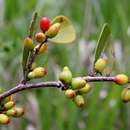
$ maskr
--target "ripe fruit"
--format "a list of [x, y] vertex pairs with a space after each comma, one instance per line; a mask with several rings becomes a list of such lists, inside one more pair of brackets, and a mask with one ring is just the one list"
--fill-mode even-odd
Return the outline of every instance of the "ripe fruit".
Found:
[[82, 88], [78, 90], [78, 93], [82, 94], [90, 92], [92, 89], [92, 85], [88, 83], [86, 83], [86, 85]]
[[40, 19], [40, 29], [43, 31], [47, 31], [48, 30], [50, 25], [50, 21], [48, 17], [44, 17]]
[[0, 124], [9, 124], [10, 122], [10, 120], [8, 116], [4, 114], [0, 114]]
[[79, 95], [77, 95], [74, 99], [74, 101], [78, 107], [82, 107], [80, 108], [84, 107], [85, 103], [83, 96]]
[[65, 92], [65, 96], [70, 99], [74, 98], [76, 96], [76, 92], [75, 91], [71, 89], [67, 89]]
[[20, 117], [24, 115], [24, 109], [19, 107], [17, 107], [13, 109], [17, 112], [16, 113], [14, 116], [15, 117]]
[[128, 88], [124, 88], [121, 93], [121, 98], [123, 102], [128, 103], [126, 102], [130, 101], [130, 89]]
[[60, 23], [56, 23], [52, 25], [51, 25], [49, 29], [47, 30], [49, 31], [46, 31], [45, 35], [50, 38], [51, 38], [55, 37], [58, 33], [60, 29], [60, 25], [62, 25]]
[[45, 41], [46, 37], [44, 33], [36, 33], [35, 36], [36, 41], [41, 43]]
[[86, 81], [84, 79], [80, 78], [73, 78], [72, 80], [71, 87], [72, 85], [72, 89], [79, 89], [84, 87], [86, 83]]
[[16, 104], [12, 101], [7, 102], [5, 105], [4, 103], [4, 108], [7, 109], [13, 108], [12, 107]]
[[38, 67], [33, 70], [34, 74], [35, 79], [36, 78], [40, 78], [44, 77], [47, 73], [47, 70], [43, 67]]
[[116, 84], [121, 85], [127, 84], [129, 80], [128, 76], [127, 76], [124, 74], [118, 74], [117, 77], [116, 75], [114, 80]]
[[66, 65], [63, 69], [63, 70], [60, 75], [59, 78], [60, 82], [61, 81], [65, 84], [70, 84], [72, 80], [72, 74], [70, 70]]
[[106, 60], [102, 58], [99, 58], [96, 62], [94, 68], [96, 72], [102, 73], [105, 68], [106, 64]]
[[34, 48], [34, 44], [32, 39], [30, 37], [26, 37], [24, 40], [24, 47], [29, 50], [32, 50]]

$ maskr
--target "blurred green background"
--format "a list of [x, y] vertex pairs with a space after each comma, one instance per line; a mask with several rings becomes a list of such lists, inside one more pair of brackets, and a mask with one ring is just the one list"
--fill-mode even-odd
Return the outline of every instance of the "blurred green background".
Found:
[[[47, 16], [51, 19], [58, 15], [63, 14], [70, 18], [76, 30], [77, 38], [74, 44], [66, 45], [54, 44], [50, 44], [47, 53], [39, 57], [38, 56], [37, 64], [47, 67], [49, 71], [48, 75], [44, 80], [56, 80], [59, 73], [63, 66], [68, 65], [71, 69], [74, 76], [78, 76], [87, 75], [92, 67], [93, 55], [94, 49], [100, 32], [102, 27], [103, 23], [108, 22], [111, 29], [113, 39], [111, 44], [114, 51], [115, 59], [113, 74], [122, 72], [123, 73], [129, 74], [130, 66], [129, 54], [130, 54], [130, 14], [130, 0], [58, 0], [0, 0], [0, 76], [0, 85], [7, 89], [8, 89], [17, 84], [22, 75], [21, 64], [22, 49], [24, 37], [27, 35], [29, 23], [33, 12], [36, 11], [39, 13], [39, 17]], [[26, 112], [24, 117], [20, 119], [13, 119], [11, 125], [3, 127], [0, 126], [0, 130], [65, 130], [130, 130], [130, 113], [129, 104], [123, 104], [120, 98], [121, 87], [110, 83], [96, 83], [95, 82], [93, 92], [85, 96], [86, 104], [85, 108], [81, 109], [77, 108], [74, 103], [65, 98], [63, 93], [57, 89], [44, 89], [24, 91], [16, 95], [15, 96], [17, 103], [25, 108]]]

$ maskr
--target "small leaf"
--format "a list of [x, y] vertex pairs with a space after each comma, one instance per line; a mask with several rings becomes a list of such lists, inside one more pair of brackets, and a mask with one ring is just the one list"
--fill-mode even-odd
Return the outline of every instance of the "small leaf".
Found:
[[108, 39], [110, 35], [110, 30], [107, 23], [105, 23], [100, 34], [98, 41], [97, 46], [95, 50], [95, 57], [94, 64], [100, 56], [101, 54], [104, 50]]
[[64, 16], [58, 16], [54, 18], [51, 22], [51, 24], [53, 24], [57, 22], [59, 22], [61, 25], [60, 31], [59, 32], [54, 38], [50, 39], [49, 40], [54, 43], [66, 44], [71, 43], [75, 40], [76, 36], [74, 27], [73, 26], [68, 18]]

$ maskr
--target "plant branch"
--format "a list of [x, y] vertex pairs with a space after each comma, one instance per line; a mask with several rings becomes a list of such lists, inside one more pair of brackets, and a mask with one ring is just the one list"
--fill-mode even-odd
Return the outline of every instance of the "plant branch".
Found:
[[[11, 89], [6, 91], [0, 95], [0, 100], [2, 100], [2, 99], [11, 95], [17, 93], [21, 91], [26, 90], [37, 88], [51, 88], [49, 87], [54, 88], [61, 88], [63, 90], [67, 89], [69, 87], [67, 86], [60, 81], [49, 81], [47, 82], [31, 83], [21, 84], [21, 83], [16, 86], [15, 87]], [[84, 76], [86, 77], [80, 77], [83, 78], [85, 80], [87, 81], [85, 82], [114, 82], [115, 77], [110, 77], [98, 76], [94, 77], [88, 76]], [[130, 84], [130, 80], [129, 78], [129, 82]]]

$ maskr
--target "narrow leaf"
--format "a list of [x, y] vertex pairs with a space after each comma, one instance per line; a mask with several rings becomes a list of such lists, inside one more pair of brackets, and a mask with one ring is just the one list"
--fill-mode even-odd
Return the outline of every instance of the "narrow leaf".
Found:
[[110, 30], [107, 23], [106, 22], [103, 26], [103, 27], [98, 40], [96, 49], [95, 50], [95, 57], [94, 64], [97, 60], [101, 55], [101, 54], [104, 50], [106, 46], [107, 41], [110, 35]]

